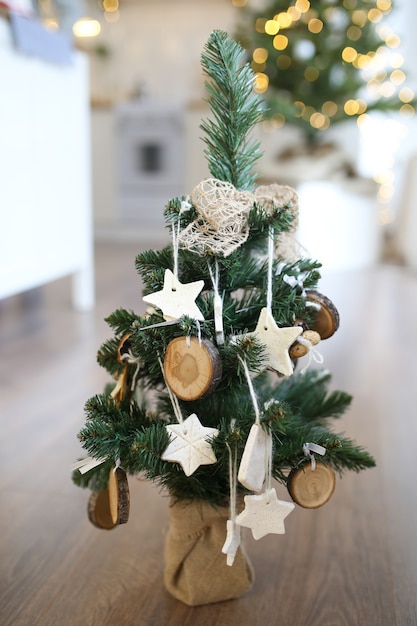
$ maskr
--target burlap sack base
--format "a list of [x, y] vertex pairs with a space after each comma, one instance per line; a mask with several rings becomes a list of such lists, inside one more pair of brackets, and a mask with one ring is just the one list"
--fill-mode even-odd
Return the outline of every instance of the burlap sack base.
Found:
[[252, 587], [254, 579], [253, 570], [242, 545], [238, 549], [233, 565], [229, 567], [226, 562], [226, 555], [221, 552], [226, 536], [226, 522], [229, 517], [229, 508], [215, 508], [206, 503], [193, 501], [171, 504], [169, 511], [170, 517], [170, 524], [165, 547], [165, 587], [172, 596], [190, 606], [204, 605], [228, 600], [239, 597]]

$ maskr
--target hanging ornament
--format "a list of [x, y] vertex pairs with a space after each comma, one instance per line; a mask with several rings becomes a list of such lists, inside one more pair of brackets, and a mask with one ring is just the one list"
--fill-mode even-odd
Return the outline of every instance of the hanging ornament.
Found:
[[312, 346], [317, 346], [321, 338], [318, 332], [311, 330], [304, 330], [301, 334], [290, 348], [289, 355], [291, 359], [297, 359], [302, 357], [306, 355], [310, 350]]
[[90, 496], [87, 509], [88, 518], [91, 523], [98, 528], [107, 530], [112, 529], [119, 525], [127, 522], [129, 517], [130, 501], [130, 497], [128, 483], [126, 474], [120, 466], [110, 469], [108, 485], [105, 489], [99, 492], [93, 492]]
[[289, 515], [294, 508], [294, 503], [279, 500], [274, 488], [268, 488], [263, 494], [244, 496], [245, 508], [237, 517], [236, 522], [240, 525], [251, 529], [254, 539], [257, 540], [270, 533], [281, 534], [285, 533], [284, 519]]
[[267, 452], [268, 439], [268, 435], [260, 423], [254, 423], [251, 428], [240, 463], [238, 475], [238, 481], [249, 490], [257, 492], [261, 490], [265, 480], [265, 460]]
[[180, 283], [171, 270], [166, 269], [164, 276], [164, 284], [163, 289], [155, 293], [144, 296], [143, 301], [159, 308], [162, 312], [165, 320], [169, 320], [178, 319], [185, 315], [193, 319], [204, 321], [204, 317], [195, 302], [197, 297], [203, 289], [204, 281], [201, 280], [186, 284]]
[[189, 401], [204, 397], [212, 393], [219, 383], [222, 375], [222, 363], [218, 350], [210, 341], [193, 337], [179, 337], [174, 339], [168, 344], [165, 355], [163, 367], [165, 380], [170, 389], [180, 399]]
[[109, 530], [115, 528], [118, 522], [114, 522], [110, 510], [109, 490], [107, 488], [99, 492], [92, 492], [88, 501], [87, 512], [89, 521], [97, 528]]
[[306, 292], [307, 305], [313, 307], [317, 312], [314, 322], [310, 327], [310, 329], [318, 332], [322, 340], [329, 338], [336, 332], [339, 327], [340, 321], [338, 310], [330, 299], [317, 291], [309, 289]]
[[179, 463], [183, 469], [186, 476], [193, 474], [200, 465], [214, 464], [217, 460], [210, 443], [210, 440], [217, 436], [219, 431], [216, 428], [204, 427], [199, 420], [196, 414], [192, 414], [188, 418], [176, 425], [167, 425], [166, 428], [170, 437], [170, 442], [168, 446], [161, 456], [162, 460]]
[[119, 466], [110, 470], [108, 486], [110, 515], [114, 524], [122, 524], [127, 523], [129, 517], [130, 505], [130, 494], [126, 472]]
[[335, 474], [331, 467], [317, 460], [314, 469], [311, 463], [307, 463], [300, 467], [291, 471], [288, 477], [287, 484], [288, 491], [292, 498], [296, 503], [304, 508], [317, 508], [327, 503], [334, 491], [336, 481]]
[[292, 375], [293, 371], [293, 365], [289, 353], [289, 348], [302, 332], [302, 328], [298, 327], [287, 327], [279, 328], [272, 316], [268, 314], [268, 308], [262, 308], [255, 330], [247, 335], [256, 337], [266, 348], [266, 357], [265, 366], [270, 368], [286, 376]]

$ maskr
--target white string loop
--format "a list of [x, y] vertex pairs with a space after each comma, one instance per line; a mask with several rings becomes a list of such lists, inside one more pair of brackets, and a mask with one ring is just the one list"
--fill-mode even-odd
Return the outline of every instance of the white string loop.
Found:
[[243, 367], [250, 393], [251, 399], [253, 404], [255, 415], [255, 423], [260, 425], [260, 413], [255, 392], [253, 386], [252, 381], [250, 375], [249, 369], [245, 360], [238, 355], [239, 360]]
[[313, 453], [316, 453], [324, 456], [326, 452], [326, 448], [318, 444], [307, 442], [303, 444], [303, 451], [306, 457], [309, 457], [311, 461], [311, 468], [313, 472], [316, 468], [316, 461], [315, 457]]
[[162, 362], [160, 357], [158, 355], [158, 359], [161, 369], [162, 373], [168, 392], [174, 412], [176, 418], [179, 424], [182, 424], [183, 419], [178, 399], [172, 392], [166, 380], [165, 374]]

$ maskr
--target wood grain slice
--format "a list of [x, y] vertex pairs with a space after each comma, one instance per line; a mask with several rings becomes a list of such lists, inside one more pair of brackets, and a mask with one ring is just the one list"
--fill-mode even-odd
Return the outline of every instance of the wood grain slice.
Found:
[[334, 492], [336, 480], [334, 471], [329, 466], [317, 461], [313, 472], [311, 462], [309, 462], [297, 469], [292, 470], [288, 478], [287, 485], [288, 490], [292, 498], [296, 503], [304, 508], [309, 508], [311, 509], [320, 507], [328, 501]]
[[128, 482], [126, 473], [122, 468], [118, 467], [119, 468], [110, 470], [108, 486], [109, 500], [109, 508], [112, 521], [114, 525], [127, 523], [129, 517], [130, 507], [130, 495]]
[[116, 525], [113, 521], [110, 510], [109, 495], [109, 491], [107, 488], [99, 492], [95, 492], [91, 493], [88, 503], [87, 510], [89, 520], [95, 527], [108, 530], [113, 529]]
[[331, 300], [317, 291], [313, 290], [307, 290], [306, 293], [307, 300], [314, 303], [320, 307], [317, 311], [317, 315], [313, 324], [310, 326], [311, 330], [317, 331], [322, 339], [326, 339], [332, 336], [337, 330], [339, 328], [340, 320], [339, 314], [337, 309]]
[[199, 340], [194, 337], [178, 337], [168, 344], [164, 360], [164, 373], [167, 384], [178, 398], [190, 401], [204, 397], [212, 393], [219, 383], [222, 375], [222, 362], [218, 351], [214, 344], [207, 340]]

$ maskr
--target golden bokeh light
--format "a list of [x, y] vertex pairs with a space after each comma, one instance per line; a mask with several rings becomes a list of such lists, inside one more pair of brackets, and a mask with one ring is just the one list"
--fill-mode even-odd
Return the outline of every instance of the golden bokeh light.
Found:
[[237, 7], [242, 8], [240, 7], [245, 7], [247, 4], [247, 0], [232, 0], [232, 4]]
[[389, 11], [392, 7], [392, 5], [391, 0], [377, 0], [376, 5], [379, 10], [385, 12]]
[[109, 13], [117, 11], [119, 8], [119, 0], [103, 0], [103, 8], [105, 12], [109, 12]]
[[267, 20], [264, 26], [264, 29], [265, 33], [272, 36], [277, 34], [280, 28], [279, 23], [275, 20]]
[[405, 104], [401, 106], [400, 111], [401, 114], [409, 118], [413, 117], [415, 115], [415, 111], [414, 107], [410, 104]]
[[391, 97], [394, 95], [395, 91], [395, 86], [392, 82], [386, 81], [380, 85], [379, 90], [380, 94], [384, 97]]
[[311, 116], [309, 121], [311, 126], [319, 130], [324, 130], [328, 128], [330, 124], [330, 121], [328, 117], [323, 114], [319, 112], [314, 112]]
[[264, 33], [265, 31], [265, 26], [268, 20], [265, 18], [258, 18], [255, 23], [255, 30], [259, 33]]
[[354, 10], [357, 5], [357, 0], [343, 0], [343, 6], [348, 10]]
[[404, 88], [401, 88], [398, 95], [399, 95], [399, 99], [404, 103], [408, 103], [414, 99], [414, 92], [411, 88], [407, 87], [402, 87]]
[[375, 23], [379, 22], [382, 18], [382, 13], [379, 9], [373, 8], [369, 10], [368, 15], [368, 20], [373, 23]]
[[309, 0], [296, 0], [295, 6], [301, 14], [304, 13], [308, 12], [310, 8], [310, 4]]
[[323, 114], [329, 117], [333, 117], [337, 113], [338, 109], [338, 105], [334, 102], [329, 100], [325, 102], [322, 106], [322, 110]]
[[253, 61], [258, 64], [261, 64], [265, 63], [268, 57], [268, 51], [264, 48], [256, 48], [253, 52]]
[[268, 89], [269, 83], [269, 78], [266, 74], [259, 72], [255, 74], [255, 91], [259, 93], [263, 93]]
[[274, 37], [273, 42], [273, 47], [278, 50], [284, 50], [288, 45], [288, 39], [285, 35], [279, 34]]
[[349, 26], [349, 27], [346, 32], [347, 38], [351, 40], [351, 41], [355, 41], [359, 40], [362, 34], [362, 30], [357, 26], [352, 25], [354, 26]]
[[399, 85], [403, 83], [406, 79], [406, 76], [404, 72], [398, 69], [395, 69], [390, 75], [390, 79], [395, 85]]
[[320, 19], [314, 18], [308, 22], [308, 30], [314, 34], [318, 34], [323, 28], [323, 23]]
[[391, 33], [386, 37], [385, 41], [386, 45], [391, 48], [396, 48], [401, 44], [401, 40], [400, 37], [393, 33]]
[[351, 17], [353, 23], [360, 27], [362, 27], [366, 24], [368, 17], [368, 13], [364, 10], [354, 10]]
[[357, 115], [359, 111], [360, 107], [358, 102], [354, 99], [350, 99], [345, 102], [344, 107], [345, 114], [350, 116]]
[[290, 27], [292, 23], [292, 19], [290, 14], [287, 12], [282, 12], [277, 15], [274, 18], [277, 22], [279, 25], [279, 27], [284, 29]]
[[356, 50], [352, 47], [348, 46], [343, 49], [342, 54], [342, 58], [345, 62], [349, 62], [351, 63], [357, 58], [358, 54]]

